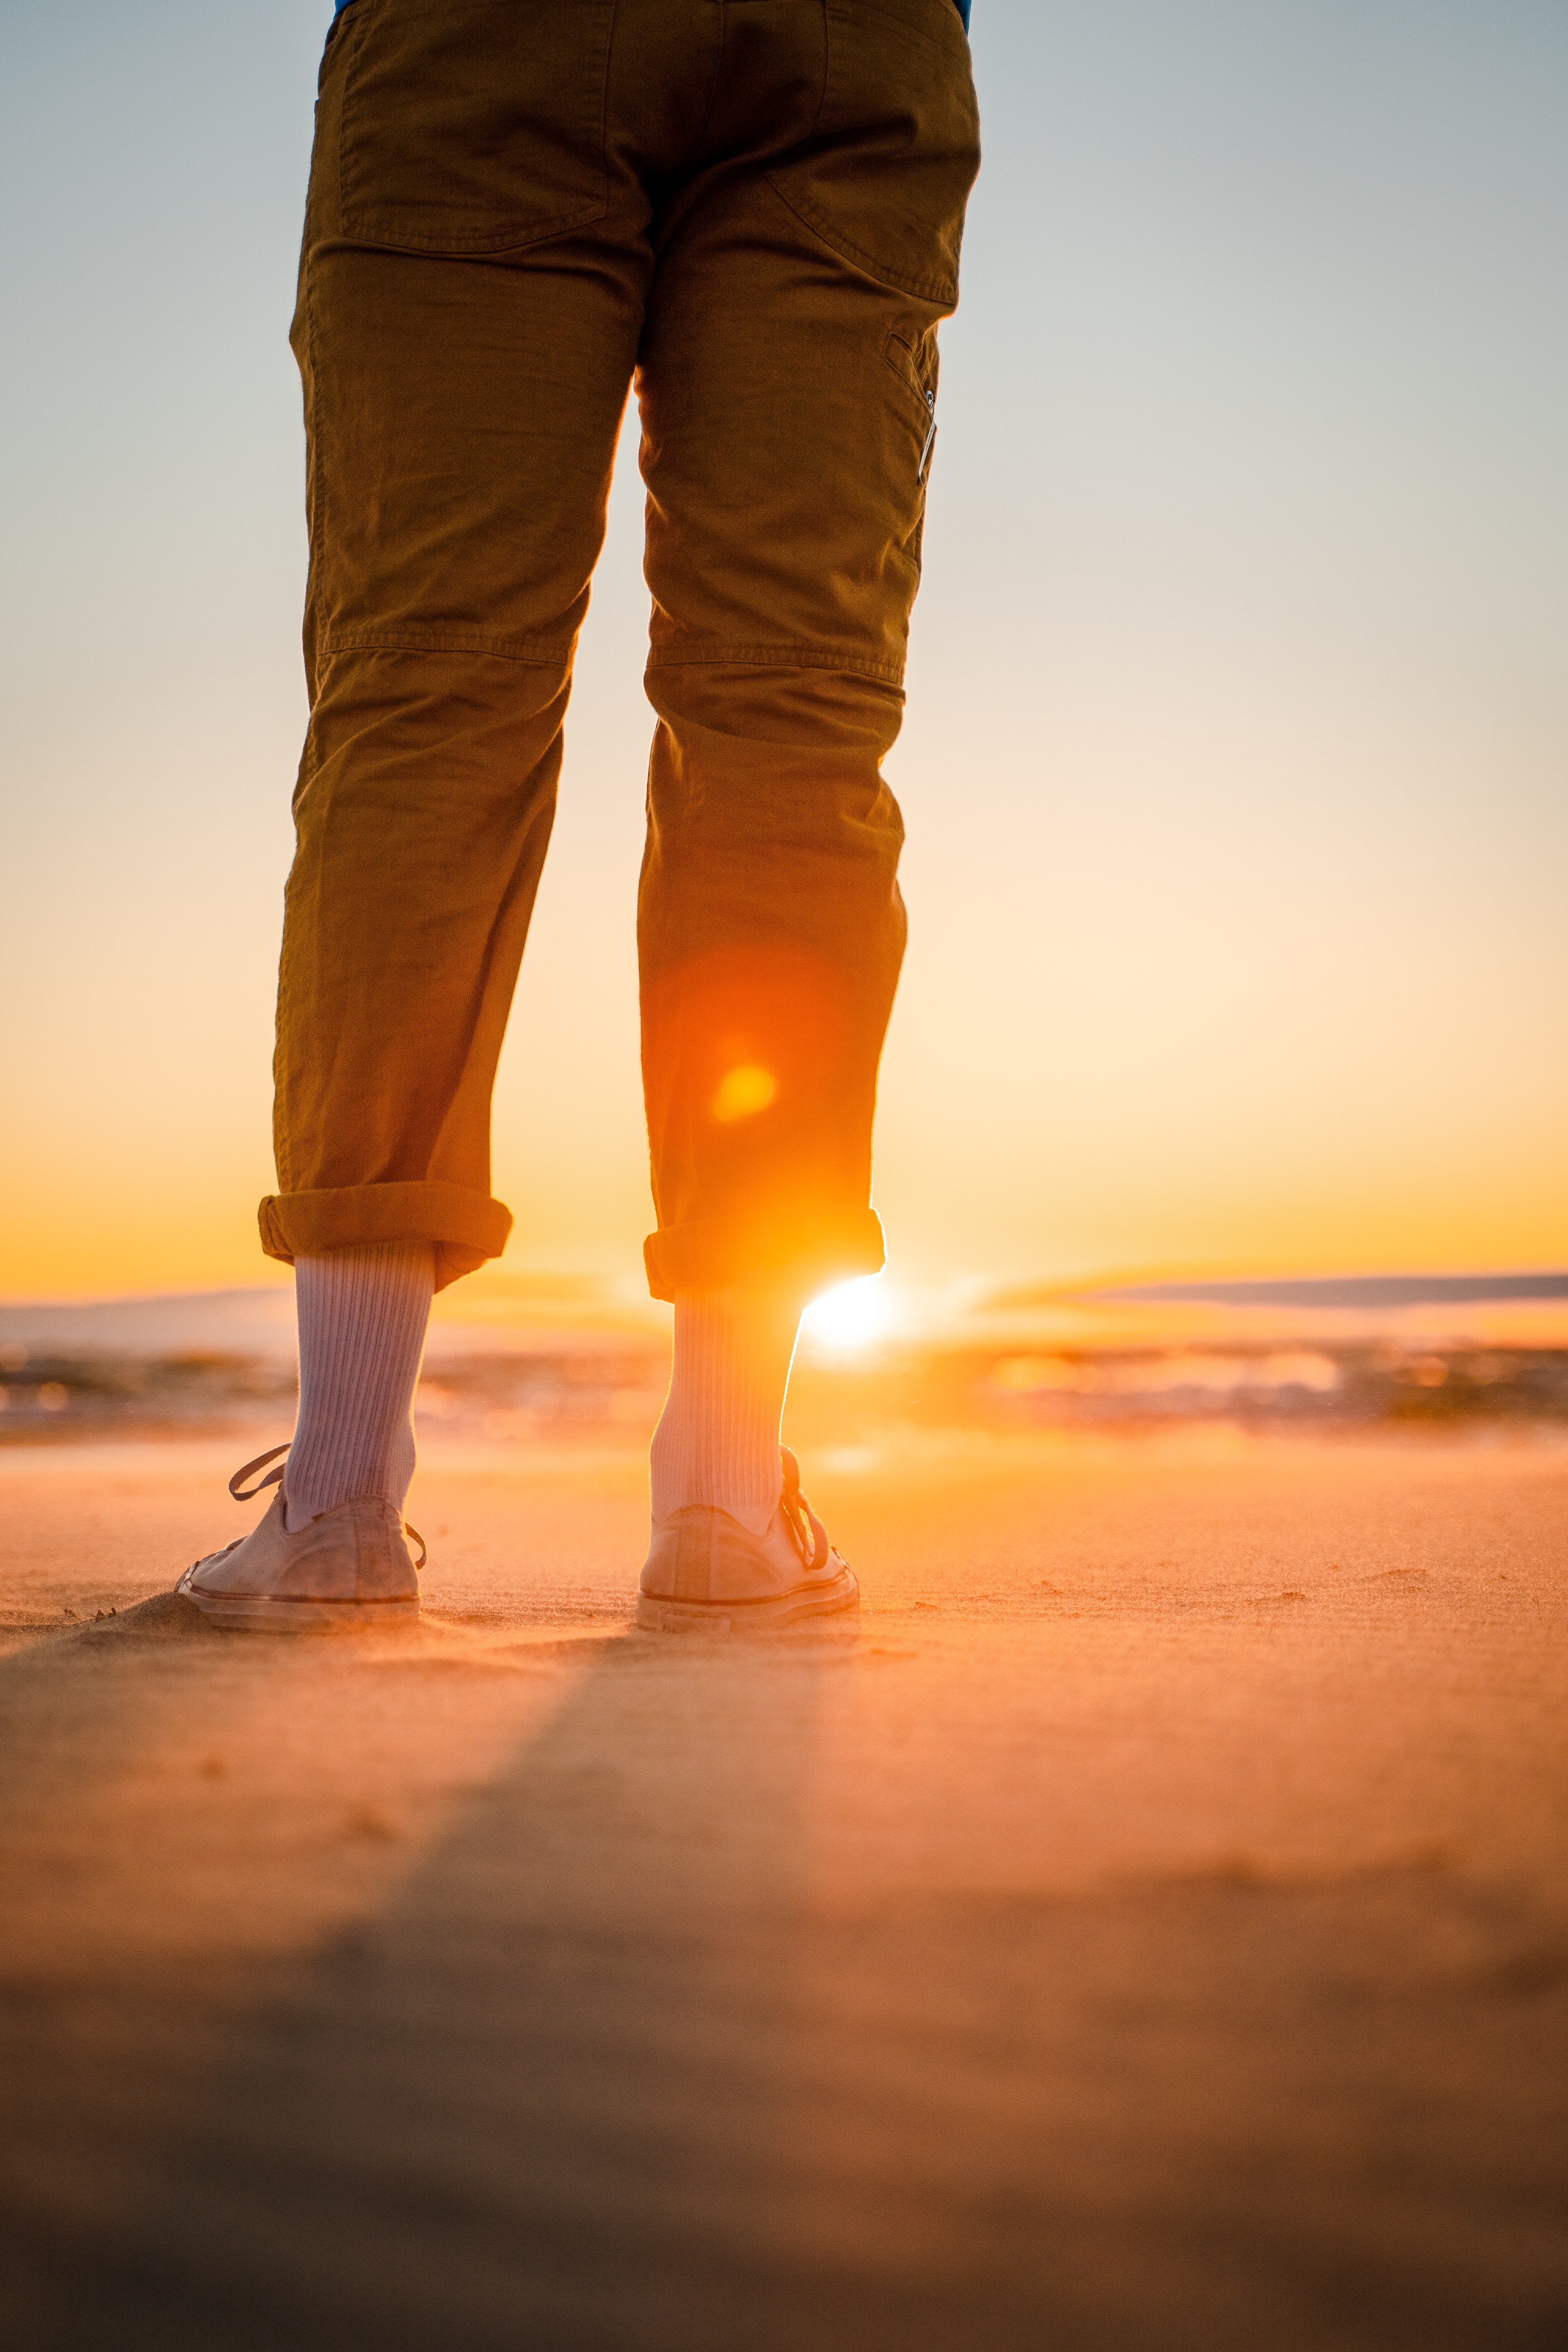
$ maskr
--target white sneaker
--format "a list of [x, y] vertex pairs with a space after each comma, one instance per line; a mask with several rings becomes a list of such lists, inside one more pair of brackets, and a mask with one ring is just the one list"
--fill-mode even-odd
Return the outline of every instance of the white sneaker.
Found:
[[784, 1483], [779, 1507], [761, 1538], [717, 1506], [686, 1505], [657, 1526], [640, 1579], [637, 1623], [646, 1629], [665, 1631], [764, 1629], [859, 1607], [859, 1588], [854, 1573], [831, 1545], [822, 1523], [800, 1492], [799, 1465], [791, 1449], [780, 1447]]
[[249, 1535], [192, 1565], [175, 1589], [218, 1625], [277, 1633], [306, 1631], [329, 1626], [378, 1627], [418, 1618], [418, 1571], [426, 1558], [422, 1538], [407, 1528], [421, 1548], [416, 1563], [405, 1539], [405, 1524], [394, 1506], [381, 1497], [353, 1498], [318, 1516], [295, 1533], [288, 1532], [281, 1467], [242, 1494], [241, 1481], [288, 1449], [280, 1446], [241, 1468], [230, 1481], [230, 1492], [242, 1501], [271, 1483], [280, 1487], [271, 1507]]

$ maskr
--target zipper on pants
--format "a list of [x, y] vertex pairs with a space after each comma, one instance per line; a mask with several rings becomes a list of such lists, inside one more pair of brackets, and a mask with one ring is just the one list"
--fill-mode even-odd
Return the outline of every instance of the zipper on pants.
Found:
[[923, 479], [936, 431], [934, 414], [935, 394], [929, 389], [924, 395], [931, 419], [921, 451], [917, 475], [917, 480]]

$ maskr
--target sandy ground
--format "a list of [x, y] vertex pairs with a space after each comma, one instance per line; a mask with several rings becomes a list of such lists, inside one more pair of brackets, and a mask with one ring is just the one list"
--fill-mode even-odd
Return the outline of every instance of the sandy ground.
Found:
[[1150, 1440], [954, 1441], [842, 1459], [806, 1482], [864, 1578], [859, 1625], [752, 1642], [658, 1640], [628, 1630], [644, 1494], [636, 1455], [434, 1461], [411, 1507], [432, 1540], [426, 1622], [416, 1633], [287, 1641], [216, 1633], [165, 1591], [180, 1567], [247, 1524], [222, 1494], [226, 1448], [26, 1449], [0, 1457], [7, 1554], [1, 1666], [0, 2336], [20, 2347], [511, 2352], [970, 2352], [1568, 2346], [1568, 1454], [1555, 1447], [1262, 1441], [1216, 1432]]

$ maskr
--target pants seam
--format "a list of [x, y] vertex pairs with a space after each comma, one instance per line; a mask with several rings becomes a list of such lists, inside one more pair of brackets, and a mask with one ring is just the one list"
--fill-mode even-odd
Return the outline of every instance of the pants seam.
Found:
[[658, 649], [650, 653], [647, 666], [648, 671], [673, 667], [813, 668], [858, 674], [895, 685], [902, 684], [904, 664], [876, 661], [868, 656], [798, 646], [723, 644], [688, 653]]
[[324, 635], [321, 648], [323, 657], [344, 652], [362, 650], [404, 650], [470, 653], [545, 668], [564, 667], [572, 661], [572, 645], [527, 638], [498, 641], [477, 633], [368, 630]]

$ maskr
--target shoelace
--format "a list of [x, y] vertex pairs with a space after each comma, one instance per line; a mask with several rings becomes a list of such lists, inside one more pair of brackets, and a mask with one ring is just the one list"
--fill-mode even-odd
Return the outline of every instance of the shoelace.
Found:
[[[228, 1483], [229, 1493], [239, 1502], [251, 1499], [271, 1485], [282, 1485], [286, 1466], [279, 1457], [286, 1456], [290, 1445], [287, 1443], [262, 1454], [237, 1470]], [[403, 1522], [405, 1531], [419, 1545], [419, 1557], [415, 1563], [416, 1570], [422, 1570], [427, 1559], [427, 1551], [424, 1538], [405, 1518]], [[246, 1487], [241, 1483], [273, 1461], [279, 1465], [253, 1486]]]
[[792, 1449], [783, 1445], [779, 1448], [784, 1480], [780, 1507], [808, 1572], [815, 1572], [826, 1563], [831, 1546], [825, 1528], [801, 1492], [799, 1464]]

